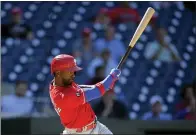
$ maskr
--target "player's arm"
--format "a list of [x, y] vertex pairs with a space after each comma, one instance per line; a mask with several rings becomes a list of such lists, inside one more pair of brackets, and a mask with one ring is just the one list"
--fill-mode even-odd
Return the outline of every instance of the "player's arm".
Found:
[[88, 102], [94, 99], [101, 97], [103, 94], [104, 96], [104, 93], [112, 88], [113, 88], [113, 86], [116, 80], [118, 80], [119, 77], [121, 73], [120, 70], [116, 69], [112, 69], [109, 75], [102, 81], [94, 85], [80, 85], [81, 89], [83, 86], [84, 92], [84, 94], [86, 102]]

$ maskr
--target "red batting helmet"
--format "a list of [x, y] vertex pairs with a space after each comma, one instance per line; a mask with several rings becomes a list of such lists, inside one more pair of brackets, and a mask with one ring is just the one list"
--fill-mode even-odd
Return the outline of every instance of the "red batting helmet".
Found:
[[59, 54], [61, 55], [56, 55], [58, 56], [54, 57], [51, 63], [51, 71], [52, 75], [55, 71], [63, 71], [61, 70], [69, 71], [73, 71], [71, 72], [82, 70], [82, 68], [78, 67], [76, 63], [76, 61], [73, 56], [72, 56], [65, 54]]

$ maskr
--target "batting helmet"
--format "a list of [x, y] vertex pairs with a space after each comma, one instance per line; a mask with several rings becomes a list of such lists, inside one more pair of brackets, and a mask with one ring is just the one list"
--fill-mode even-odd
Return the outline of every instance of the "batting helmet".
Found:
[[78, 67], [76, 63], [76, 61], [73, 56], [72, 56], [65, 54], [59, 54], [61, 55], [56, 55], [58, 56], [54, 57], [51, 63], [51, 71], [52, 75], [55, 71], [63, 71], [61, 70], [69, 71], [73, 71], [71, 72], [82, 70], [82, 68]]

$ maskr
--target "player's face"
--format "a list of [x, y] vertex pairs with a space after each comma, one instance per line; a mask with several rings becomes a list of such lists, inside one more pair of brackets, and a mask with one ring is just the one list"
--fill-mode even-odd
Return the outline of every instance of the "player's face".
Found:
[[88, 43], [86, 44], [90, 43], [91, 39], [89, 34], [88, 36], [84, 36], [83, 41], [84, 39], [84, 43]]
[[115, 31], [114, 27], [108, 27], [106, 31], [106, 36], [107, 38], [112, 39], [114, 37]]
[[60, 74], [62, 81], [65, 86], [70, 85], [71, 85], [74, 80], [75, 76], [75, 72], [63, 71], [61, 71]]
[[18, 84], [16, 88], [16, 94], [19, 96], [25, 96], [27, 88], [28, 87], [27, 84], [23, 83], [19, 84]]
[[152, 111], [157, 114], [161, 112], [162, 111], [162, 107], [161, 103], [158, 102], [154, 104], [152, 108]]
[[21, 20], [21, 15], [19, 14], [15, 14], [17, 15], [13, 15], [13, 20], [15, 23], [19, 23]]
[[194, 95], [193, 92], [193, 88], [191, 87], [187, 88], [186, 87], [185, 98], [189, 100], [190, 98], [191, 100]]
[[107, 61], [108, 60], [110, 56], [110, 52], [108, 51], [106, 51], [102, 53], [102, 58], [105, 60], [103, 61]]

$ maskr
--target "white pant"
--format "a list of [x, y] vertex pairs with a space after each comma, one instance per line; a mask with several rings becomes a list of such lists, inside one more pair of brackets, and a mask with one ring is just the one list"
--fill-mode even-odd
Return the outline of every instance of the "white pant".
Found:
[[107, 127], [98, 121], [97, 122], [96, 127], [93, 129], [89, 130], [85, 132], [82, 132], [78, 133], [74, 131], [73, 132], [66, 130], [63, 131], [63, 135], [68, 134], [113, 134]]

